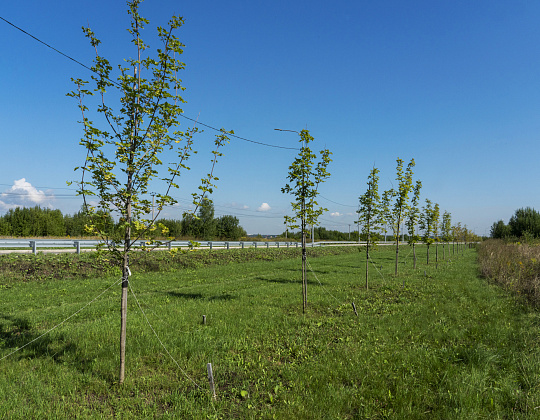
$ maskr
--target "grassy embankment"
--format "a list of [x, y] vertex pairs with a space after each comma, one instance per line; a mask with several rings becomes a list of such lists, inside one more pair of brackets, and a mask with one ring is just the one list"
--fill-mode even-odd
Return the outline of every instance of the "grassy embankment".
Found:
[[[307, 314], [302, 315], [298, 259], [280, 259], [286, 250], [257, 250], [245, 263], [240, 250], [226, 257], [220, 250], [217, 264], [208, 266], [209, 252], [195, 253], [198, 263], [171, 264], [169, 272], [147, 273], [135, 268], [130, 282], [152, 326], [179, 365], [171, 360], [150, 329], [130, 294], [128, 322], [127, 380], [121, 387], [117, 383], [120, 289], [116, 286], [61, 326], [24, 349], [0, 361], [0, 418], [168, 417], [173, 418], [398, 418], [540, 418], [540, 355], [538, 314], [498, 287], [478, 277], [475, 250], [466, 250], [464, 255], [436, 267], [422, 265], [413, 273], [410, 255], [398, 279], [392, 277], [394, 251], [383, 247], [373, 255], [382, 276], [372, 269], [371, 291], [364, 290], [362, 257], [357, 251], [309, 258], [320, 284], [310, 273]], [[64, 264], [62, 279], [51, 274], [27, 276], [27, 281], [11, 280], [2, 273], [0, 312], [0, 358], [64, 320], [115, 282], [115, 277], [94, 277], [90, 268], [86, 278], [69, 277]], [[209, 397], [206, 363], [212, 362], [217, 386], [217, 401]], [[351, 301], [355, 302], [359, 317], [352, 312]], [[202, 315], [207, 315], [207, 325], [202, 325]]]

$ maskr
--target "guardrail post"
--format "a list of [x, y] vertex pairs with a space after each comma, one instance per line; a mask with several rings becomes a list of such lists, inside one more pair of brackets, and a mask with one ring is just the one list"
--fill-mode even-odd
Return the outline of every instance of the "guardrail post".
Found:
[[269, 247], [269, 243], [267, 240], [266, 244], [267, 250]]
[[294, 243], [296, 244], [296, 248], [298, 248], [298, 244], [299, 246], [298, 242]]
[[255, 240], [253, 243], [255, 248], [257, 248], [257, 243]]
[[278, 249], [279, 247], [279, 242], [276, 242], [276, 245]]
[[208, 245], [210, 250], [212, 250], [212, 242], [210, 241], [209, 240]]
[[226, 248], [228, 251], [229, 249], [229, 242], [225, 242]]
[[168, 244], [168, 250], [171, 251], [172, 243], [172, 241], [169, 241]]
[[244, 242], [240, 242], [241, 248], [244, 249]]
[[76, 248], [76, 252], [79, 256], [81, 252], [80, 245], [80, 241], [74, 241], [74, 243]]
[[36, 241], [30, 241], [30, 246], [32, 249], [33, 254], [36, 255], [37, 253], [37, 246]]
[[288, 241], [286, 244], [287, 248], [289, 248], [290, 244]]

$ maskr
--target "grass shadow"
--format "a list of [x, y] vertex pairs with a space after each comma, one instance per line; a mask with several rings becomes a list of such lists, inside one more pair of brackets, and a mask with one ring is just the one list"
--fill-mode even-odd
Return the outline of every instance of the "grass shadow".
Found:
[[[270, 278], [272, 279], [261, 277], [262, 276], [258, 276], [253, 278], [256, 280], [264, 281], [269, 283], [290, 284], [301, 284], [301, 280], [300, 278], [292, 280], [291, 279], [277, 278]], [[325, 283], [312, 279], [309, 272], [308, 275], [308, 285], [312, 285], [314, 286], [321, 285], [325, 286]]]
[[220, 295], [206, 296], [200, 293], [185, 293], [169, 291], [170, 292], [164, 292], [168, 295], [175, 298], [190, 300], [197, 300], [195, 299], [212, 301], [221, 300], [227, 301], [228, 300], [237, 299], [238, 297], [228, 293], [224, 293]]
[[[0, 340], [3, 349], [10, 350], [6, 353], [17, 351], [10, 356], [13, 357], [18, 357], [19, 360], [37, 358], [51, 358], [55, 363], [64, 364], [66, 354], [73, 354], [77, 352], [77, 346], [64, 334], [56, 334], [54, 338], [47, 334], [41, 337], [44, 332], [36, 331], [27, 319], [14, 317], [7, 315], [0, 315]], [[79, 360], [78, 368], [84, 372], [85, 366], [84, 360]]]

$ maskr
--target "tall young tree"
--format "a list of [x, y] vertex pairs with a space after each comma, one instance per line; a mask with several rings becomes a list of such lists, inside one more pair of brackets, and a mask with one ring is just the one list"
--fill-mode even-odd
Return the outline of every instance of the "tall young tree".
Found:
[[360, 206], [357, 212], [359, 215], [358, 223], [360, 223], [362, 227], [362, 234], [366, 236], [366, 289], [369, 289], [369, 257], [370, 247], [375, 245], [374, 236], [378, 229], [376, 222], [380, 211], [379, 205], [380, 199], [378, 191], [379, 171], [377, 168], [373, 168], [368, 177], [368, 189], [363, 195], [359, 197]]
[[404, 172], [403, 167], [403, 160], [398, 157], [396, 172], [397, 190], [395, 194], [396, 198], [394, 205], [391, 211], [391, 216], [392, 228], [396, 242], [395, 273], [396, 277], [398, 274], [399, 246], [399, 236], [400, 228], [408, 208], [408, 204], [409, 194], [413, 187], [412, 177], [413, 173], [412, 170], [415, 165], [414, 159], [411, 160]]
[[445, 244], [449, 244], [449, 243], [452, 238], [451, 229], [452, 231], [451, 218], [451, 214], [447, 211], [445, 211], [442, 216], [441, 229], [443, 244], [443, 259], [446, 259], [445, 252]]
[[455, 252], [455, 248], [457, 245], [457, 252], [459, 256], [459, 254], [460, 246], [459, 241], [462, 234], [462, 229], [461, 222], [459, 222], [452, 228], [453, 244], [453, 255]]
[[382, 197], [380, 201], [380, 210], [378, 216], [377, 224], [380, 225], [385, 237], [385, 243], [388, 231], [388, 227], [393, 225], [393, 219], [391, 209], [391, 205], [392, 201], [396, 194], [394, 190], [390, 189], [383, 192]]
[[439, 226], [440, 212], [440, 208], [438, 203], [435, 203], [432, 214], [433, 233], [435, 245], [436, 259], [436, 266], [438, 269], [438, 254], [439, 232]]
[[427, 245], [427, 264], [429, 264], [429, 256], [430, 246], [434, 241], [433, 235], [434, 229], [434, 209], [431, 200], [426, 199], [426, 204], [423, 208], [423, 211], [420, 218], [420, 227], [423, 231], [422, 241]]
[[420, 239], [420, 238], [416, 229], [420, 216], [419, 202], [420, 198], [420, 192], [422, 185], [421, 181], [417, 180], [414, 188], [412, 200], [407, 212], [407, 218], [406, 223], [408, 231], [408, 243], [412, 246], [413, 250], [413, 268], [416, 269], [416, 262], [417, 262], [415, 245]]
[[319, 184], [326, 181], [330, 174], [327, 170], [328, 164], [332, 161], [330, 158], [331, 153], [327, 148], [320, 151], [319, 161], [316, 164], [317, 155], [311, 151], [309, 144], [315, 139], [310, 135], [308, 130], [302, 130], [299, 134], [302, 146], [298, 155], [290, 166], [287, 178], [289, 182], [281, 189], [282, 193], [290, 194], [295, 198], [291, 203], [293, 211], [293, 216], [285, 216], [285, 222], [289, 229], [300, 229], [302, 236], [302, 281], [303, 311], [305, 312], [307, 301], [306, 255], [306, 236], [308, 232], [308, 226], [318, 226], [318, 218], [326, 209], [318, 206], [317, 197]]
[[[114, 240], [108, 242], [109, 249], [122, 267], [120, 362], [119, 382], [123, 383], [125, 375], [126, 322], [129, 267], [129, 255], [136, 241], [155, 227], [154, 223], [163, 208], [177, 202], [170, 194], [171, 189], [177, 188], [176, 179], [182, 170], [187, 170], [186, 162], [192, 151], [193, 131], [178, 131], [178, 119], [182, 111], [180, 106], [184, 101], [179, 92], [184, 90], [177, 75], [186, 66], [177, 58], [182, 54], [184, 46], [174, 33], [183, 25], [183, 19], [173, 15], [166, 28], [158, 26], [157, 31], [161, 46], [153, 57], [148, 52], [148, 46], [141, 37], [141, 32], [149, 22], [138, 13], [141, 0], [130, 0], [127, 4], [131, 23], [128, 31], [131, 35], [134, 51], [131, 58], [126, 60], [124, 65], [119, 65], [116, 81], [111, 80], [113, 67], [98, 51], [100, 41], [90, 28], [82, 28], [96, 54], [93, 67], [95, 87], [92, 91], [84, 88], [88, 82], [78, 79], [73, 79], [77, 89], [67, 95], [77, 99], [82, 115], [84, 134], [80, 142], [86, 149], [87, 154], [78, 188], [92, 221], [88, 228], [94, 235], [107, 236], [100, 214], [116, 214], [120, 219]], [[88, 118], [88, 108], [84, 103], [85, 96], [98, 95], [100, 104], [97, 110], [104, 118], [106, 129], [99, 128]], [[201, 198], [211, 190], [214, 178], [212, 170], [201, 186], [201, 194], [194, 196]], [[104, 98], [108, 90], [116, 90], [119, 97], [118, 109], [114, 109]], [[155, 195], [155, 211], [153, 219], [148, 217], [153, 207], [149, 192], [150, 184], [154, 190], [159, 184], [161, 180], [162, 192]], [[227, 141], [226, 133], [223, 129], [221, 134], [217, 136], [214, 163], [220, 154], [217, 150]], [[168, 161], [172, 160], [171, 154], [177, 156], [175, 165], [164, 165], [160, 157], [165, 151]], [[91, 207], [86, 201], [86, 196], [94, 195], [98, 203]]]

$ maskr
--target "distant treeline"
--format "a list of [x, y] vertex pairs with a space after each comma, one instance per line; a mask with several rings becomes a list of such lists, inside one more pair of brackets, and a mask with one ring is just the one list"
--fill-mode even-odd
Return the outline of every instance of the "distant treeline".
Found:
[[[315, 241], [358, 241], [358, 231], [344, 232], [336, 230], [328, 230], [323, 227], [315, 227], [314, 230]], [[279, 236], [282, 238], [294, 239], [300, 241], [301, 239], [301, 232], [295, 232], [294, 233], [288, 232], [284, 232]], [[383, 241], [385, 236], [381, 235], [375, 235], [374, 239], [378, 241]], [[366, 240], [365, 235], [360, 234], [360, 240], [364, 241]], [[311, 230], [307, 236], [307, 240], [311, 240]], [[391, 241], [391, 237], [392, 236], [388, 235], [387, 239]], [[408, 235], [405, 235], [405, 240], [408, 240]]]
[[[90, 216], [82, 210], [72, 215], [68, 214], [63, 215], [61, 211], [36, 206], [31, 208], [21, 207], [11, 209], [4, 215], [0, 217], [0, 236], [23, 237], [82, 237], [89, 236], [84, 226], [91, 224]], [[167, 237], [207, 240], [238, 240], [247, 236], [246, 232], [239, 224], [239, 220], [234, 216], [226, 215], [214, 218], [214, 206], [210, 203], [200, 208], [196, 218], [189, 214], [181, 220], [167, 219], [158, 219], [155, 223], [165, 225], [168, 230]], [[101, 217], [105, 220], [104, 226], [107, 234], [112, 236], [117, 225], [111, 215], [101, 213]]]
[[540, 238], [540, 213], [533, 208], [529, 207], [517, 209], [506, 225], [502, 219], [494, 223], [491, 228], [491, 238], [501, 239], [516, 240], [521, 238], [527, 240]]

